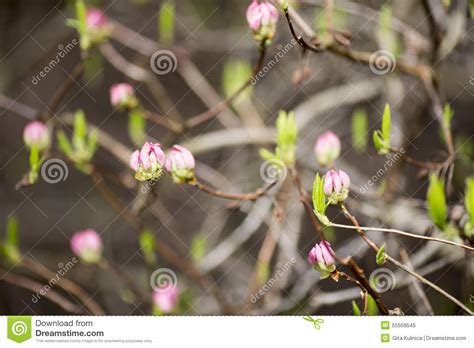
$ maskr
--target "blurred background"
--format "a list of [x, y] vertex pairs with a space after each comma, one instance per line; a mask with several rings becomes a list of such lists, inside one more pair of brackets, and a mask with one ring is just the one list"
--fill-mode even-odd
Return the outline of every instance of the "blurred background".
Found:
[[[127, 75], [94, 47], [80, 76], [72, 76], [81, 54], [77, 44], [38, 82], [38, 75], [78, 34], [65, 20], [75, 17], [73, 1], [0, 0], [0, 232], [5, 236], [8, 217], [15, 216], [18, 222], [19, 250], [28, 259], [54, 274], [73, 258], [69, 245], [72, 234], [90, 227], [101, 233], [108, 267], [78, 263], [64, 277], [79, 285], [108, 315], [151, 315], [150, 277], [155, 269], [168, 268], [174, 271], [181, 294], [179, 314], [220, 314], [226, 312], [213, 295], [217, 287], [234, 314], [353, 314], [352, 299], [361, 306], [360, 291], [347, 282], [320, 281], [305, 259], [317, 237], [294, 188], [285, 188], [285, 182], [255, 202], [231, 202], [199, 192], [193, 187], [174, 185], [169, 177], [162, 178], [153, 188], [154, 196], [142, 194], [130, 171], [122, 147], [111, 144], [116, 154], [100, 146], [92, 162], [102, 169], [107, 186], [124, 203], [124, 207], [150, 229], [154, 236], [197, 269], [204, 280], [186, 274], [158, 251], [150, 261], [140, 249], [139, 235], [134, 227], [108, 203], [94, 179], [68, 164], [67, 179], [52, 185], [40, 179], [34, 186], [15, 188], [28, 169], [28, 151], [23, 147], [22, 134], [27, 119], [20, 114], [33, 118], [45, 111], [58, 87], [73, 77], [73, 84], [55, 112], [63, 118], [81, 108], [91, 124], [97, 125], [128, 151], [137, 148], [127, 135], [127, 115], [109, 105], [109, 87], [116, 82], [131, 82], [145, 108], [156, 113], [185, 120], [211, 108], [245, 82], [259, 58], [259, 50], [246, 23], [245, 12], [250, 1], [224, 0], [175, 1], [173, 39], [159, 33], [164, 1], [145, 0], [87, 1], [88, 5], [102, 9], [115, 27], [109, 43], [120, 56], [152, 75], [154, 80], [137, 81]], [[243, 96], [212, 120], [191, 129], [183, 136], [173, 137], [167, 129], [148, 122], [147, 134], [169, 147], [172, 141], [187, 145], [197, 158], [196, 175], [222, 191], [251, 192], [262, 185], [260, 147], [273, 148], [275, 118], [279, 110], [294, 110], [300, 129], [298, 140], [297, 164], [305, 190], [310, 191], [316, 171], [322, 172], [312, 153], [316, 137], [329, 129], [340, 135], [343, 152], [336, 165], [351, 175], [352, 187], [348, 205], [364, 226], [387, 226], [421, 234], [431, 234], [434, 228], [426, 212], [427, 173], [398, 160], [387, 167], [387, 159], [377, 154], [372, 144], [371, 133], [378, 128], [386, 101], [392, 106], [393, 144], [421, 161], [443, 161], [446, 152], [430, 99], [420, 78], [396, 70], [386, 73], [375, 72], [368, 66], [329, 51], [318, 53], [305, 52], [295, 43], [283, 15], [278, 22], [276, 35], [266, 54], [266, 73], [248, 88]], [[469, 1], [400, 1], [334, 1], [334, 28], [351, 33], [350, 50], [367, 51], [388, 50], [411, 64], [425, 64], [435, 71], [442, 101], [449, 103], [454, 111], [452, 130], [457, 154], [449, 203], [450, 214], [462, 208], [465, 177], [473, 174], [474, 31]], [[368, 234], [400, 260], [403, 252], [417, 271], [472, 308], [473, 256], [453, 247], [377, 233]], [[441, 314], [460, 314], [459, 308], [429, 288], [421, 287], [426, 297], [419, 295], [409, 277], [388, 266], [393, 273], [392, 285], [381, 295], [390, 308], [399, 308], [406, 314]], [[46, 299], [34, 300], [33, 291], [0, 277], [0, 312], [10, 314], [68, 314], [64, 307]], [[326, 234], [340, 257], [353, 255], [368, 274], [376, 268], [375, 258], [353, 230], [327, 229]], [[315, 32], [324, 35], [323, 0], [289, 2]], [[153, 74], [149, 60], [156, 47], [166, 47], [177, 54], [177, 70], [164, 75]], [[0, 269], [43, 285], [49, 282], [25, 265], [12, 265], [3, 259]], [[271, 226], [278, 231], [276, 245], [267, 263], [259, 266], [261, 248]], [[73, 311], [91, 312], [76, 295], [56, 284], [52, 289], [74, 305]], [[275, 217], [274, 201], [285, 195], [284, 218]], [[328, 215], [341, 223], [346, 220], [330, 207]], [[267, 285], [257, 301], [249, 299]], [[375, 185], [367, 185], [376, 176]]]

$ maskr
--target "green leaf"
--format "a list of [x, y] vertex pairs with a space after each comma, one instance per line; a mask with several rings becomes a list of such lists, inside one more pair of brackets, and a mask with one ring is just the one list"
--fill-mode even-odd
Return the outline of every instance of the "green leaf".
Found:
[[260, 157], [266, 161], [275, 160], [275, 154], [274, 154], [268, 150], [264, 148], [261, 148], [259, 151], [259, 153]]
[[158, 20], [159, 26], [160, 42], [167, 45], [172, 45], [174, 41], [175, 33], [175, 6], [174, 2], [170, 0], [170, 1], [165, 2], [162, 6], [160, 11]]
[[[252, 68], [249, 63], [243, 60], [237, 59], [231, 59], [225, 63], [223, 70], [223, 87], [224, 95], [228, 98], [235, 94], [252, 76]], [[251, 93], [252, 88], [248, 88], [243, 92], [241, 94], [237, 100], [243, 100], [249, 98]]]
[[391, 132], [391, 113], [389, 104], [387, 103], [385, 107], [382, 119], [382, 126], [381, 133], [383, 137], [383, 140], [389, 144], [390, 144]]
[[313, 185], [312, 200], [314, 209], [317, 213], [324, 216], [327, 207], [326, 202], [326, 197], [324, 193], [324, 180], [317, 172]]
[[352, 305], [353, 311], [355, 316], [361, 316], [361, 312], [357, 304], [353, 299], [352, 301]]
[[65, 154], [69, 159], [73, 158], [74, 151], [71, 144], [65, 134], [62, 130], [58, 130], [60, 131], [57, 131], [57, 138], [58, 146], [59, 150]]
[[451, 122], [454, 115], [454, 111], [452, 109], [449, 104], [445, 104], [443, 111], [443, 124], [445, 128], [450, 129], [451, 127]]
[[139, 245], [143, 255], [146, 263], [149, 265], [155, 265], [156, 263], [156, 257], [154, 251], [154, 237], [151, 231], [147, 229], [145, 229], [140, 233], [139, 238]]
[[128, 132], [129, 136], [135, 145], [140, 146], [142, 145], [146, 135], [146, 121], [141, 110], [139, 109], [134, 109], [129, 112], [128, 127]]
[[31, 147], [30, 152], [29, 160], [30, 168], [32, 171], [37, 172], [40, 166], [40, 155], [39, 151], [38, 146], [35, 145]]
[[376, 316], [380, 313], [378, 313], [378, 308], [376, 302], [373, 298], [372, 296], [368, 295], [367, 316]]
[[466, 210], [468, 213], [470, 222], [473, 227], [474, 225], [474, 177], [466, 178], [465, 204]]
[[90, 154], [90, 158], [92, 158], [96, 151], [98, 146], [98, 133], [96, 129], [95, 129], [90, 132], [87, 143], [87, 150], [89, 153]]
[[379, 154], [383, 147], [382, 145], [382, 142], [378, 133], [378, 131], [374, 131], [373, 136], [373, 140], [374, 146]]
[[87, 29], [87, 24], [86, 20], [87, 14], [87, 8], [85, 3], [84, 0], [76, 0], [76, 15], [78, 28], [81, 34], [85, 33]]
[[5, 243], [12, 246], [18, 247], [18, 222], [15, 216], [9, 216], [7, 219], [6, 235], [6, 239]]
[[352, 143], [357, 152], [362, 152], [366, 149], [367, 145], [368, 122], [367, 113], [362, 109], [358, 109], [353, 112], [352, 118]]
[[385, 242], [379, 249], [376, 255], [376, 262], [378, 265], [382, 265], [385, 261], [386, 260], [385, 247]]
[[198, 234], [193, 237], [191, 244], [191, 252], [193, 260], [197, 262], [201, 260], [204, 256], [206, 252], [206, 239], [203, 234]]
[[277, 120], [276, 124], [277, 130], [277, 142], [276, 155], [286, 164], [284, 165], [290, 166], [294, 164], [296, 157], [296, 149], [297, 131], [294, 113], [292, 112], [288, 113], [288, 114], [284, 111], [280, 111]]
[[444, 188], [444, 181], [438, 177], [435, 173], [431, 173], [429, 181], [429, 187], [427, 193], [427, 198], [428, 212], [430, 217], [434, 224], [442, 230], [444, 230], [446, 226], [446, 220], [447, 208], [445, 195]]
[[74, 127], [72, 141], [73, 147], [77, 150], [81, 149], [82, 150], [85, 145], [85, 142], [87, 134], [87, 124], [85, 116], [84, 111], [80, 109], [76, 111], [74, 119]]

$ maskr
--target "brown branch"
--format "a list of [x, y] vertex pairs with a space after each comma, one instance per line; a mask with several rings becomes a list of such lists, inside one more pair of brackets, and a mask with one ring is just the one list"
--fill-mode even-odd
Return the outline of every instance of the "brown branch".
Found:
[[35, 294], [39, 294], [41, 291], [42, 295], [41, 296], [56, 304], [67, 312], [73, 314], [79, 314], [81, 311], [81, 307], [72, 302], [68, 300], [57, 292], [53, 290], [45, 291], [44, 289], [44, 285], [30, 279], [26, 277], [15, 274], [11, 272], [7, 272], [6, 270], [0, 269], [0, 281], [4, 281], [14, 286], [29, 290], [30, 291]]
[[[457, 305], [463, 310], [470, 315], [474, 315], [472, 311], [460, 301], [435, 284], [431, 282], [408, 267], [392, 257], [389, 254], [385, 253], [385, 259], [412, 276], [424, 284], [430, 287]], [[350, 220], [357, 228], [358, 233], [375, 252], [379, 252], [379, 247], [367, 237], [364, 231], [359, 224], [356, 218], [351, 214], [349, 212], [346, 207], [342, 203], [341, 208], [346, 218]]]
[[249, 193], [229, 193], [214, 189], [194, 179], [193, 181], [189, 181], [188, 184], [197, 188], [209, 194], [220, 198], [241, 201], [254, 201], [260, 197], [266, 194], [272, 187], [276, 185], [277, 181], [274, 182], [262, 188], [260, 188], [253, 192]]

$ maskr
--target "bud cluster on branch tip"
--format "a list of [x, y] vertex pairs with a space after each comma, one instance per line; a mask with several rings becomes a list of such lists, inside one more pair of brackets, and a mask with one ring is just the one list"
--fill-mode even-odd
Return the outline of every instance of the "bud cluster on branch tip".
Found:
[[140, 181], [155, 180], [159, 179], [163, 172], [163, 169], [165, 165], [165, 154], [161, 147], [161, 144], [147, 142], [143, 145], [141, 150], [136, 150], [132, 155], [130, 161], [130, 165], [131, 169], [135, 171], [135, 178]]
[[94, 8], [89, 8], [86, 13], [86, 17], [85, 21], [86, 27], [86, 33], [82, 33], [87, 36], [87, 43], [85, 48], [88, 48], [89, 44], [97, 44], [102, 42], [107, 39], [111, 30], [109, 23], [108, 23], [104, 13], [100, 9]]
[[325, 174], [324, 179], [324, 192], [327, 197], [330, 204], [337, 204], [342, 202], [348, 197], [350, 185], [350, 179], [348, 175], [344, 171], [340, 170], [330, 170]]
[[135, 94], [133, 86], [127, 83], [118, 83], [110, 86], [110, 101], [112, 106], [121, 109], [127, 110], [131, 110], [135, 108], [140, 104]]
[[173, 145], [170, 152], [167, 157], [166, 162], [166, 170], [171, 173], [174, 182], [179, 184], [188, 182], [194, 179], [195, 175], [194, 171], [195, 167], [195, 161], [193, 156], [191, 152], [185, 148], [181, 146], [177, 145]]
[[331, 131], [327, 131], [319, 136], [315, 144], [315, 148], [314, 149], [316, 158], [318, 162], [321, 166], [330, 167], [334, 164], [335, 161], [339, 158], [341, 150], [341, 144], [339, 139], [337, 135]]
[[328, 277], [332, 273], [336, 270], [335, 261], [335, 254], [331, 247], [330, 243], [324, 240], [317, 244], [312, 248], [308, 254], [308, 261], [312, 266], [315, 270], [321, 273], [320, 279], [324, 279]]
[[99, 262], [102, 256], [103, 247], [101, 238], [95, 230], [91, 229], [85, 229], [87, 230], [76, 232], [70, 240], [70, 244], [72, 252], [81, 259], [81, 261], [88, 263], [95, 263]]
[[254, 39], [258, 42], [270, 42], [274, 37], [279, 14], [277, 8], [273, 5], [265, 0], [253, 0], [247, 9], [246, 16], [249, 26], [253, 33]]
[[160, 314], [168, 314], [173, 312], [175, 308], [179, 301], [179, 289], [175, 286], [167, 285], [154, 290], [153, 295], [153, 303], [156, 311]]
[[23, 135], [23, 139], [26, 145], [30, 148], [35, 147], [39, 150], [43, 150], [47, 149], [50, 145], [51, 140], [50, 133], [46, 125], [39, 121], [34, 121], [27, 124], [24, 129]]

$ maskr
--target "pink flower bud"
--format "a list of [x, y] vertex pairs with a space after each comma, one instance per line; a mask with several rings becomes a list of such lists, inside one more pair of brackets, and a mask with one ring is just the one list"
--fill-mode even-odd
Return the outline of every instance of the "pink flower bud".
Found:
[[324, 192], [328, 198], [329, 202], [332, 204], [336, 204], [344, 201], [348, 196], [350, 185], [350, 179], [348, 175], [344, 171], [340, 170], [329, 170], [324, 177]]
[[253, 32], [255, 40], [261, 42], [265, 40], [271, 41], [275, 34], [276, 24], [278, 20], [279, 13], [275, 6], [265, 0], [253, 0], [249, 6], [246, 13], [247, 20], [250, 28]]
[[321, 273], [320, 279], [326, 279], [336, 269], [335, 262], [335, 254], [331, 247], [330, 243], [324, 240], [319, 243], [317, 243], [311, 250], [308, 255], [308, 260], [309, 262], [315, 270]]
[[95, 8], [91, 8], [87, 10], [86, 17], [86, 24], [89, 30], [90, 29], [103, 29], [106, 24], [106, 19], [104, 13], [100, 10]]
[[173, 145], [172, 149], [167, 157], [166, 164], [166, 170], [172, 174], [173, 180], [177, 183], [183, 183], [188, 181], [194, 178], [195, 161], [193, 156], [191, 152], [185, 148], [181, 146], [177, 145]]
[[153, 295], [153, 303], [156, 308], [160, 313], [167, 314], [173, 312], [173, 311], [178, 303], [179, 299], [179, 291], [176, 286], [172, 286], [168, 285], [154, 290]]
[[70, 240], [70, 245], [73, 253], [80, 258], [83, 262], [90, 263], [96, 263], [101, 260], [103, 247], [101, 238], [95, 230], [91, 229], [85, 229], [87, 230], [76, 232]]
[[331, 131], [327, 131], [319, 136], [316, 142], [314, 151], [317, 160], [320, 165], [328, 167], [331, 166], [340, 155], [341, 149], [341, 144], [339, 139], [337, 135]]
[[133, 109], [138, 105], [138, 101], [135, 95], [133, 86], [127, 83], [118, 83], [110, 86], [110, 101], [112, 106], [123, 109]]
[[25, 144], [29, 147], [37, 146], [39, 150], [43, 150], [49, 147], [51, 142], [49, 130], [45, 124], [39, 121], [34, 121], [27, 124], [24, 129], [23, 137]]
[[141, 150], [136, 150], [132, 155], [130, 159], [130, 165], [131, 169], [135, 171], [135, 178], [140, 181], [153, 180], [157, 180], [161, 176], [165, 163], [166, 157], [159, 143], [151, 143], [147, 142], [143, 145]]

